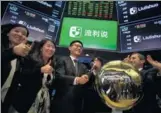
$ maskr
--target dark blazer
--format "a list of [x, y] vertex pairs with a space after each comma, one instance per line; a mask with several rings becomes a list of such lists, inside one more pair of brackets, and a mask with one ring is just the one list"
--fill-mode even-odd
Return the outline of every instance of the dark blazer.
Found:
[[27, 113], [27, 112], [35, 100], [38, 92], [42, 86], [42, 80], [43, 74], [41, 72], [41, 67], [44, 66], [34, 60], [29, 56], [25, 58], [23, 62], [21, 62], [21, 69], [15, 73], [15, 76], [13, 80], [12, 85], [8, 93], [8, 95], [11, 94], [8, 97], [8, 99], [11, 99], [11, 103], [12, 105], [18, 112], [23, 113]]
[[[11, 68], [11, 61], [15, 59], [17, 59], [16, 68], [16, 69], [15, 73], [16, 73], [18, 73], [20, 69], [21, 62], [23, 62], [24, 58], [15, 54], [13, 51], [13, 47], [9, 47], [9, 42], [8, 37], [4, 35], [4, 36], [1, 34], [3, 37], [2, 37], [1, 54], [2, 54], [1, 59], [1, 87], [3, 86], [7, 79], [9, 75]], [[9, 93], [8, 92], [12, 92], [10, 90], [10, 88], [7, 93], [4, 101], [2, 104], [2, 112], [6, 113], [6, 112], [8, 109], [11, 103], [11, 101], [12, 93], [7, 94]], [[13, 80], [16, 79], [15, 76], [15, 74], [14, 75]]]
[[[64, 90], [69, 88], [67, 87], [73, 86], [74, 80], [76, 76], [75, 69], [72, 59], [69, 57], [61, 57], [63, 58], [59, 58], [57, 61], [56, 70], [56, 76], [60, 79], [58, 80], [62, 82], [57, 86], [61, 87], [61, 85], [64, 89], [63, 90], [65, 94], [66, 90]], [[88, 70], [85, 65], [79, 62], [78, 63], [78, 76], [80, 76], [87, 73], [88, 71]], [[59, 91], [59, 89], [61, 90], [60, 88], [56, 90]]]
[[[3, 86], [7, 79], [9, 75], [11, 68], [11, 61], [17, 58], [16, 68], [16, 72], [18, 70], [20, 66], [19, 67], [21, 59], [23, 59], [22, 57], [18, 56], [15, 54], [14, 54], [13, 50], [14, 49], [9, 47], [9, 42], [8, 40], [4, 40], [4, 38], [9, 38], [7, 37], [2, 37], [1, 54], [1, 87]], [[2, 112], [6, 113], [4, 112], [8, 109], [10, 100], [6, 101], [6, 98], [5, 101], [4, 99], [5, 103], [3, 101], [2, 106]]]
[[158, 71], [156, 70], [158, 69], [152, 68], [152, 69], [144, 70], [141, 71], [142, 81], [142, 86], [143, 98], [130, 110], [127, 112], [132, 111], [129, 113], [133, 112], [131, 113], [160, 113], [161, 111], [158, 107], [156, 97], [156, 93], [157, 95], [159, 88], [158, 90], [159, 86], [158, 88], [158, 82], [155, 81], [161, 78], [157, 76]]
[[21, 60], [24, 59], [20, 56], [16, 55], [13, 51], [13, 47], [10, 48], [9, 46], [9, 42], [8, 40], [4, 40], [4, 38], [9, 38], [7, 37], [3, 37], [2, 39], [1, 54], [1, 88], [7, 79], [9, 75], [11, 68], [11, 61], [17, 58], [16, 70], [18, 70], [20, 66], [19, 67]]
[[[9, 75], [11, 68], [11, 60], [10, 62], [8, 58], [8, 62], [7, 60], [3, 60], [3, 57], [1, 61], [2, 61], [1, 67], [2, 65], [1, 69], [2, 73], [1, 71], [1, 88], [3, 86], [7, 79]], [[11, 94], [9, 94], [10, 90], [9, 92], [10, 89], [10, 87], [7, 93], [3, 103], [0, 104], [2, 104], [1, 108], [2, 106], [2, 113], [6, 113], [6, 112], [8, 109], [10, 105], [11, 99], [7, 97], [9, 96], [10, 98]], [[23, 58], [19, 57], [18, 56], [17, 59], [16, 68], [15, 73], [19, 70], [20, 64], [20, 63]], [[15, 59], [16, 58], [16, 56], [12, 55], [11, 56], [15, 57], [15, 58], [12, 59]], [[12, 52], [9, 52], [9, 54], [12, 54]], [[16, 76], [14, 76], [13, 79], [16, 79], [14, 77]]]
[[[79, 110], [82, 106], [80, 101], [79, 103], [80, 98], [83, 98], [79, 95], [83, 95], [82, 92], [83, 92], [82, 90], [84, 86], [85, 85], [73, 85], [75, 77], [76, 77], [75, 72], [75, 68], [72, 59], [69, 57], [61, 57], [63, 58], [59, 58], [58, 62], [57, 60], [56, 71], [56, 77], [58, 77], [58, 79], [56, 85], [57, 85], [55, 98], [52, 103], [53, 103], [51, 108], [52, 108], [54, 113], [73, 113], [75, 108], [77, 109], [76, 105], [79, 106]], [[84, 64], [78, 62], [78, 76], [80, 76], [87, 73], [88, 71], [88, 70]], [[79, 99], [78, 101], [78, 97]], [[75, 102], [76, 100], [77, 102]]]
[[[1, 56], [2, 54], [1, 59], [1, 87], [2, 87], [8, 77], [9, 73], [11, 69], [11, 61], [15, 59], [16, 58], [20, 58], [18, 56], [13, 53], [13, 48], [9, 48], [9, 44], [7, 43], [3, 43], [2, 41]], [[20, 62], [16, 63], [19, 64], [19, 63]], [[18, 65], [17, 66], [18, 68]]]
[[96, 76], [98, 75], [94, 75], [93, 72], [89, 72], [88, 74], [90, 75], [90, 79], [88, 83], [86, 84], [88, 84], [86, 89], [85, 90], [84, 105], [83, 113], [94, 113], [98, 112], [103, 113], [108, 112], [106, 113], [110, 112], [109, 113], [111, 112], [111, 109], [103, 102], [96, 89], [95, 82]]

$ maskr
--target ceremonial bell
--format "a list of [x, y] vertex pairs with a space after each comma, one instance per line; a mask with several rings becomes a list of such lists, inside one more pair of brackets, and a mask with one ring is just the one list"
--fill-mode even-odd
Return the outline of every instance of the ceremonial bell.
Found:
[[120, 61], [116, 60], [118, 61], [111, 61], [107, 63], [102, 67], [100, 71], [96, 77], [96, 79], [95, 83], [97, 91], [103, 100], [106, 105], [115, 110], [116, 110], [120, 111], [129, 109], [133, 107], [138, 101], [142, 96], [141, 89], [141, 77], [138, 70], [132, 65], [128, 63], [122, 62], [124, 61]]

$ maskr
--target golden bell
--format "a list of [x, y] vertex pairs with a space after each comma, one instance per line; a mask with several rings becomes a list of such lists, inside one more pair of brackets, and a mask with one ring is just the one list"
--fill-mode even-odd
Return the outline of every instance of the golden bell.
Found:
[[142, 95], [141, 94], [141, 81], [142, 83], [141, 77], [138, 70], [130, 64], [122, 61], [118, 61], [112, 61], [107, 63], [102, 67], [100, 71], [96, 77], [95, 85], [98, 93], [103, 100], [106, 105], [113, 109], [120, 110], [126, 110], [132, 108], [138, 101]]

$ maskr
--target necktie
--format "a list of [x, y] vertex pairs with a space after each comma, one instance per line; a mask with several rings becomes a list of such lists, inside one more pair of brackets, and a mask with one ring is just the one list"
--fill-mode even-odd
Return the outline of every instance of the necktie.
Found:
[[78, 76], [78, 62], [75, 58], [74, 62], [75, 64], [75, 75]]

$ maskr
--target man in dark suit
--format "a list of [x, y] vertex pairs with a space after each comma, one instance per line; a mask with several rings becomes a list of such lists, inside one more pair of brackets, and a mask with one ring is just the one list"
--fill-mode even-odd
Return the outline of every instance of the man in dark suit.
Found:
[[109, 112], [112, 110], [104, 103], [103, 102], [101, 98], [95, 88], [95, 79], [98, 75], [98, 74], [102, 67], [104, 63], [103, 64], [103, 59], [100, 57], [97, 57], [93, 58], [93, 59], [91, 63], [92, 64], [91, 67], [90, 74], [91, 76], [89, 82], [86, 84], [88, 84], [88, 88], [86, 88], [85, 94], [84, 105], [84, 109], [83, 113], [88, 113], [103, 112], [101, 113], [105, 112]]
[[144, 55], [143, 55], [139, 53], [133, 53], [132, 55], [127, 57], [124, 61], [128, 62], [134, 65], [140, 72], [142, 79], [142, 87], [143, 97], [138, 104], [137, 104], [130, 110], [125, 112], [132, 113], [159, 113], [158, 110], [160, 109], [158, 109], [156, 97], [158, 89], [156, 86], [157, 84], [156, 85], [156, 80], [159, 79], [157, 75], [158, 70], [153, 68], [154, 69], [149, 69], [147, 70], [143, 69], [143, 66], [145, 62], [145, 58]]
[[157, 96], [156, 97], [158, 105], [158, 109], [157, 107], [158, 113], [161, 113], [161, 111], [160, 100], [159, 100], [161, 97], [161, 62], [160, 62], [153, 60], [153, 59], [149, 54], [147, 57], [147, 61], [153, 66], [156, 71], [157, 68], [158, 71], [157, 76], [155, 78], [155, 84]]
[[78, 62], [78, 58], [81, 54], [83, 50], [83, 45], [81, 41], [76, 40], [71, 42], [69, 47], [70, 55], [69, 57], [65, 57], [58, 59], [57, 63], [56, 74], [56, 75], [58, 78], [59, 83], [56, 83], [57, 87], [56, 88], [56, 94], [52, 102], [52, 112], [55, 113], [80, 113], [83, 108], [83, 99], [84, 93], [85, 83], [88, 82], [89, 78], [87, 74], [88, 70], [82, 63]]

